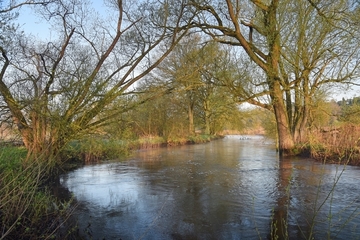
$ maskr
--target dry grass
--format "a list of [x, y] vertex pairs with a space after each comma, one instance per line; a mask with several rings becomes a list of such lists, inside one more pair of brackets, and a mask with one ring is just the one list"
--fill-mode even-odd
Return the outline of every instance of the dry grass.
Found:
[[328, 162], [341, 163], [347, 163], [351, 165], [360, 165], [360, 126], [352, 124], [347, 124], [340, 127], [334, 128], [325, 128], [312, 132], [310, 143], [311, 156], [316, 159]]

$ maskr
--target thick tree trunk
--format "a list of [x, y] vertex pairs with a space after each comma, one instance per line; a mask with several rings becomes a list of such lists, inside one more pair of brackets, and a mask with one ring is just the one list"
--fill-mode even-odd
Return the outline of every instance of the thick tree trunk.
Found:
[[289, 155], [293, 154], [293, 151], [295, 146], [292, 134], [291, 133], [289, 122], [287, 114], [286, 109], [282, 96], [282, 92], [280, 88], [280, 83], [274, 80], [273, 79], [274, 82], [272, 95], [273, 105], [276, 121], [277, 125], [278, 139], [278, 148], [280, 155]]
[[289, 126], [288, 127], [287, 117], [285, 113], [278, 104], [274, 104], [273, 106], [274, 108], [277, 125], [278, 137], [278, 148], [280, 155], [291, 155], [295, 145], [294, 144], [293, 137], [291, 134]]
[[280, 155], [289, 155], [293, 154], [294, 146], [294, 142], [293, 137], [291, 133], [291, 128], [290, 122], [291, 118], [288, 117], [285, 101], [283, 97], [283, 93], [281, 85], [282, 80], [279, 67], [281, 55], [280, 53], [281, 51], [280, 32], [278, 28], [277, 15], [277, 10], [279, 2], [278, 0], [272, 0], [269, 6], [265, 8], [266, 10], [264, 17], [264, 23], [266, 27], [266, 33], [267, 41], [269, 48], [269, 53], [266, 60], [267, 62], [267, 67], [265, 71], [267, 75], [270, 94], [275, 115], [277, 125], [278, 137], [278, 148]]

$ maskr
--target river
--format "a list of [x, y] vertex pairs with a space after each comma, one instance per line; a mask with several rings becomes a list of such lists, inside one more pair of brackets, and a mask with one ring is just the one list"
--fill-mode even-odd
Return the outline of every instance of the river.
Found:
[[74, 196], [78, 204], [74, 214], [78, 222], [81, 236], [86, 239], [214, 239], [278, 239], [307, 239], [312, 236], [316, 239], [360, 239], [360, 167], [325, 164], [302, 158], [289, 158], [279, 159], [273, 144], [258, 136], [227, 136], [223, 139], [203, 144], [145, 150], [138, 151], [126, 160], [120, 161], [112, 161], [95, 165], [88, 165], [61, 176], [60, 181]]

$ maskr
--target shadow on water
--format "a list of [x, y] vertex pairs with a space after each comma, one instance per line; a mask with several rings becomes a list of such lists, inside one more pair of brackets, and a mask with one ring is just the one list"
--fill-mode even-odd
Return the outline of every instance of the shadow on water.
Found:
[[[132, 157], [123, 162], [115, 162], [86, 166], [64, 175], [60, 179], [60, 183], [73, 193], [79, 205], [74, 216], [77, 220], [83, 237], [89, 239], [304, 239], [312, 234], [317, 239], [329, 238], [336, 239], [356, 239], [360, 232], [356, 226], [360, 225], [359, 212], [360, 168], [348, 166], [333, 190], [334, 181], [341, 171], [337, 165], [323, 165], [307, 159], [287, 158], [279, 160], [272, 144], [259, 137], [229, 136], [223, 139], [204, 144], [139, 151]], [[348, 217], [353, 217], [343, 228], [342, 225]]]

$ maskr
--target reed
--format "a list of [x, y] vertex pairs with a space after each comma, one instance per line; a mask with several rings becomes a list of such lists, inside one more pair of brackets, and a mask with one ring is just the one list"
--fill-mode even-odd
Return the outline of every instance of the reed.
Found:
[[310, 137], [309, 146], [311, 157], [317, 160], [324, 161], [324, 160], [328, 163], [339, 163], [353, 165], [360, 165], [360, 126], [352, 124], [344, 124], [343, 126], [334, 128], [325, 128], [313, 131]]

